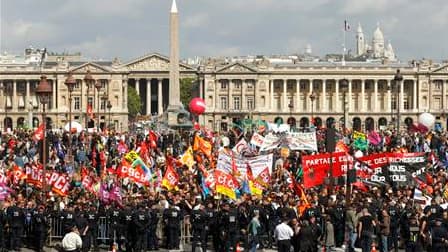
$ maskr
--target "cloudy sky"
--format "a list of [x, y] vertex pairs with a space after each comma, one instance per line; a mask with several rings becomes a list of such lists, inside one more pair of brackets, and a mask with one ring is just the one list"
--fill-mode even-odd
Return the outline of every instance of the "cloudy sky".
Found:
[[[347, 35], [347, 47], [355, 51], [355, 35], [357, 24], [361, 22], [366, 38], [370, 40], [378, 22], [384, 33], [386, 41], [390, 40], [399, 58], [403, 60], [429, 58], [439, 60], [448, 58], [448, 3], [444, 0], [251, 0], [178, 0], [181, 28], [180, 34], [181, 54], [183, 58], [197, 56], [213, 56], [286, 54], [303, 52], [307, 43], [312, 46], [314, 54], [323, 56], [328, 53], [338, 53], [342, 51], [343, 23], [346, 18], [351, 25], [351, 31]], [[80, 52], [89, 59], [110, 59], [117, 57], [125, 61], [150, 52], [168, 53], [168, 18], [171, 0], [0, 0], [1, 16], [1, 51], [20, 53], [28, 46], [47, 47], [49, 51], [62, 52]]]

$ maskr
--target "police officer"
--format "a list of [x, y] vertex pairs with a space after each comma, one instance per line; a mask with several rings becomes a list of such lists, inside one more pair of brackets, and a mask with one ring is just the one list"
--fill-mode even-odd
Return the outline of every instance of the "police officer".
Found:
[[66, 208], [66, 209], [63, 210], [59, 217], [61, 219], [64, 232], [64, 235], [70, 232], [72, 227], [75, 225], [75, 214], [73, 210], [73, 205], [69, 204], [68, 204]]
[[214, 207], [214, 205], [212, 201], [209, 201], [205, 210], [206, 216], [207, 217], [206, 222], [205, 228], [206, 230], [206, 239], [205, 237], [206, 241], [210, 235], [212, 236], [212, 240], [214, 251], [218, 251], [219, 246], [219, 236], [217, 217], [217, 212]]
[[159, 216], [158, 212], [159, 212], [156, 205], [152, 205], [148, 210], [149, 221], [148, 234], [148, 244], [147, 246], [148, 250], [158, 250], [158, 238], [156, 232], [157, 234], [157, 227], [159, 220]]
[[196, 247], [200, 242], [202, 249], [202, 251], [206, 251], [207, 245], [207, 241], [206, 237], [207, 231], [206, 225], [207, 221], [207, 214], [206, 214], [204, 205], [200, 204], [193, 209], [192, 216], [193, 239], [192, 246], [192, 252], [195, 252]]
[[438, 217], [435, 221], [435, 225], [432, 231], [432, 245], [433, 251], [443, 252], [446, 251], [446, 247], [448, 246], [448, 232], [444, 226], [442, 224], [442, 220]]
[[171, 201], [169, 208], [165, 210], [164, 215], [164, 219], [166, 224], [167, 238], [167, 248], [170, 249], [179, 249], [180, 224], [182, 219], [181, 212]]
[[24, 224], [25, 217], [24, 212], [22, 207], [24, 203], [17, 203], [19, 204], [14, 204], [8, 208], [7, 212], [7, 216], [8, 224], [10, 228], [10, 232], [11, 238], [10, 245], [10, 249], [20, 251], [22, 244], [22, 236], [24, 229]]
[[86, 242], [87, 240], [87, 242], [86, 246], [89, 250], [93, 242], [94, 251], [98, 251], [98, 243], [97, 239], [98, 235], [98, 222], [99, 216], [97, 211], [95, 205], [91, 204], [89, 210], [85, 212], [85, 217], [87, 218], [88, 224], [88, 229], [86, 234], [87, 236]]
[[133, 212], [131, 206], [127, 206], [122, 212], [121, 221], [121, 225], [123, 228], [123, 235], [125, 238], [125, 243], [126, 251], [133, 251], [132, 249], [134, 248], [135, 242], [134, 236], [135, 230], [133, 222]]
[[118, 245], [118, 250], [121, 250], [121, 233], [122, 229], [120, 221], [121, 212], [120, 208], [118, 208], [116, 204], [113, 204], [113, 206], [107, 210], [107, 217], [110, 229], [109, 230], [109, 243], [110, 249], [111, 251], [115, 243]]
[[403, 234], [404, 232], [403, 238], [405, 242], [406, 248], [406, 252], [412, 252], [421, 251], [422, 247], [420, 235], [420, 230], [419, 225], [417, 219], [415, 215], [411, 215], [406, 221], [407, 222], [405, 226], [404, 227]]
[[388, 211], [390, 218], [391, 222], [390, 223], [390, 234], [388, 238], [389, 249], [389, 251], [393, 245], [394, 248], [394, 252], [398, 252], [398, 232], [400, 216], [401, 215], [400, 210], [396, 205], [396, 201], [391, 201], [389, 204]]
[[4, 205], [0, 205], [0, 251], [4, 251], [2, 250], [6, 249], [5, 244], [6, 226], [5, 228], [6, 222], [6, 217], [5, 212]]
[[133, 218], [133, 222], [135, 226], [136, 232], [136, 236], [135, 251], [139, 252], [145, 248], [145, 240], [147, 229], [149, 225], [149, 217], [147, 211], [142, 203], [141, 205], [140, 203], [138, 210], [138, 211], [134, 212]]
[[222, 209], [220, 217], [221, 237], [224, 242], [225, 251], [236, 251], [236, 245], [238, 241], [239, 226], [238, 219], [238, 210], [234, 207], [230, 208], [229, 203], [224, 203]]
[[43, 251], [43, 248], [45, 244], [47, 233], [47, 232], [49, 225], [48, 220], [44, 212], [46, 208], [42, 205], [37, 208], [37, 213], [33, 215], [33, 219], [34, 227], [33, 232], [34, 230], [34, 236], [36, 240], [36, 250], [39, 252]]
[[75, 224], [79, 232], [79, 234], [82, 240], [82, 251], [85, 252], [89, 251], [90, 247], [90, 243], [89, 241], [90, 237], [86, 234], [88, 234], [89, 225], [88, 221], [86, 217], [86, 213], [88, 209], [82, 209], [86, 211], [81, 211], [77, 206], [75, 209], [75, 213], [77, 213], [75, 217]]

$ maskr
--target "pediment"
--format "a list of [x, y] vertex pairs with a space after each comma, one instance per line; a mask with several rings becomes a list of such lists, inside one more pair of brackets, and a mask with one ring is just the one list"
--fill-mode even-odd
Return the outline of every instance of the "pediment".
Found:
[[85, 73], [88, 71], [90, 71], [92, 73], [107, 73], [111, 72], [108, 68], [100, 65], [93, 62], [88, 62], [78, 66], [77, 66], [70, 70], [71, 72], [76, 73]]
[[222, 68], [217, 71], [217, 72], [222, 73], [254, 73], [258, 72], [254, 69], [243, 64], [239, 63], [235, 63], [230, 65], [229, 65]]
[[448, 64], [444, 64], [446, 65], [443, 65], [433, 70], [432, 73], [444, 73], [444, 74], [448, 73]]
[[[169, 65], [170, 63], [169, 58], [166, 57], [158, 54], [150, 54], [134, 60], [128, 63], [124, 64], [124, 67], [131, 71], [169, 71]], [[195, 69], [187, 65], [180, 63], [179, 66], [180, 71], [188, 71], [195, 70]]]

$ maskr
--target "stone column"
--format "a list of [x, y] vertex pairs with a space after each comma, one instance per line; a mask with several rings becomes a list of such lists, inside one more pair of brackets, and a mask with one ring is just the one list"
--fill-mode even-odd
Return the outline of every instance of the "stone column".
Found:
[[[128, 86], [128, 82], [125, 78], [125, 80], [123, 80], [123, 84], [124, 88], [123, 90], [124, 94], [122, 95], [123, 99], [123, 104], [121, 105], [123, 105], [122, 109], [126, 109], [127, 107], [127, 100]], [[92, 89], [93, 88], [89, 89], [92, 90]], [[92, 92], [91, 90], [90, 92]]]
[[[334, 112], [338, 112], [340, 109], [340, 105], [339, 88], [339, 80], [335, 80], [335, 96], [336, 96], [334, 100], [335, 101], [334, 104], [335, 104], [332, 110]], [[338, 120], [340, 119], [335, 119]]]
[[[58, 93], [57, 87], [58, 85], [57, 86], [58, 79], [54, 79], [53, 81], [52, 79], [52, 109], [56, 109], [57, 108], [57, 104], [56, 100]], [[60, 84], [63, 85], [64, 85], [64, 83]], [[67, 94], [68, 96], [68, 91]]]
[[215, 111], [220, 108], [219, 106], [220, 98], [218, 90], [219, 87], [220, 89], [220, 80], [216, 79], [215, 80], [215, 90], [214, 88], [215, 96], [214, 107], [214, 111]]
[[404, 111], [404, 102], [403, 104], [404, 98], [404, 81], [403, 79], [400, 83], [400, 109], [402, 111]]
[[[389, 113], [390, 113], [390, 112], [392, 108], [391, 105], [392, 107], [392, 99], [391, 92], [391, 88], [388, 88], [387, 93], [387, 98], [386, 105], [387, 111], [385, 112]], [[387, 87], [391, 87], [391, 83], [389, 82], [391, 82], [388, 78], [387, 83]]]
[[13, 94], [12, 105], [12, 109], [13, 111], [17, 111], [18, 106], [17, 99], [18, 101], [17, 96], [17, 88], [18, 82], [17, 80], [13, 80]]
[[296, 82], [296, 103], [295, 110], [296, 112], [300, 112], [302, 107], [300, 93], [300, 79], [297, 79]]
[[241, 79], [241, 86], [240, 84], [241, 90], [241, 109], [243, 110], [247, 109], [246, 103], [245, 100], [246, 102], [245, 86], [247, 80], [243, 79], [242, 81]]
[[233, 82], [230, 78], [228, 81], [227, 92], [228, 90], [228, 110], [233, 109], [235, 109], [234, 106], [233, 102], [232, 104], [233, 98], [233, 87], [232, 87]]
[[24, 100], [25, 104], [25, 107], [29, 109], [32, 107], [30, 105], [29, 102], [31, 100], [30, 91], [30, 80], [26, 80], [26, 95]]
[[139, 89], [140, 84], [140, 80], [136, 78], [135, 81], [135, 88], [138, 95], [140, 96], [140, 87]]
[[442, 90], [442, 109], [445, 109], [446, 107], [446, 92], [445, 81], [443, 80], [441, 80]]
[[378, 80], [375, 79], [374, 81], [373, 79], [374, 91], [373, 107], [373, 111], [375, 112], [379, 110], [378, 107]]
[[348, 89], [348, 112], [351, 112], [352, 110], [352, 81], [350, 78], [348, 81], [348, 86], [349, 84]]
[[312, 106], [315, 107], [313, 103], [314, 103], [314, 101], [312, 102], [310, 98], [310, 96], [313, 92], [313, 79], [310, 79], [309, 82], [309, 94], [308, 94], [306, 99], [308, 102], [309, 106], [307, 106], [307, 110], [310, 112], [311, 112], [311, 108]]
[[147, 113], [145, 114], [150, 115], [151, 115], [151, 80], [152, 79], [148, 78], [146, 80], [147, 87], [146, 98], [146, 109]]
[[258, 79], [254, 79], [253, 82], [254, 91], [254, 95], [253, 102], [254, 102], [253, 109], [254, 111], [258, 111], [259, 105], [259, 101], [258, 97], [259, 95], [258, 86], [259, 86]]
[[200, 77], [199, 80], [199, 94], [200, 98], [204, 99], [203, 88], [204, 90], [204, 78]]
[[322, 100], [321, 102], [322, 106], [321, 110], [322, 112], [326, 112], [327, 110], [326, 93], [326, 84], [327, 80], [322, 80], [322, 96], [321, 100]]
[[366, 102], [365, 104], [365, 85], [366, 81], [362, 79], [361, 82], [361, 91], [360, 102], [357, 103], [360, 104], [360, 108], [358, 108], [362, 111], [365, 111], [366, 107], [365, 109]]
[[288, 108], [287, 93], [287, 79], [284, 79], [283, 82], [283, 86], [282, 101], [283, 99], [282, 110], [284, 112], [286, 112]]
[[[417, 104], [417, 82], [415, 81], [413, 81], [413, 109], [416, 110], [418, 109]], [[446, 103], [443, 104], [444, 108], [446, 107]], [[445, 94], [445, 92], [442, 93], [444, 93], [444, 97], [446, 97]], [[444, 85], [445, 87], [445, 82]], [[445, 90], [446, 92], [446, 89]]]
[[158, 79], [158, 114], [161, 115], [163, 114], [163, 101], [162, 84], [162, 80], [164, 79]]
[[270, 110], [271, 112], [275, 111], [274, 106], [274, 80], [269, 80], [270, 92]]

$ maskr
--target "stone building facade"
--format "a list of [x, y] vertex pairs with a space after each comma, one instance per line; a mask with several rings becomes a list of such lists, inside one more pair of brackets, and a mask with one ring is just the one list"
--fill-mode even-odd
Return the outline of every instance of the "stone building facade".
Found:
[[[294, 123], [298, 127], [310, 126], [312, 117], [315, 125], [324, 126], [334, 122], [340, 125], [344, 117], [344, 103], [348, 118], [348, 127], [363, 128], [379, 128], [388, 126], [396, 122], [398, 105], [400, 106], [401, 124], [403, 126], [417, 121], [418, 115], [423, 112], [433, 113], [442, 127], [447, 127], [448, 99], [447, 89], [448, 81], [448, 72], [446, 64], [424, 61], [407, 64], [380, 62], [346, 62], [345, 67], [339, 62], [312, 62], [292, 61], [288, 63], [276, 61], [266, 57], [262, 57], [257, 60], [227, 60], [209, 59], [193, 65], [180, 63], [180, 78], [197, 78], [199, 85], [199, 95], [207, 102], [206, 112], [198, 119], [201, 124], [217, 130], [226, 130], [234, 122], [245, 118], [260, 119], [272, 122]], [[47, 119], [53, 128], [63, 127], [68, 121], [68, 90], [64, 83], [70, 71], [78, 83], [73, 91], [72, 112], [72, 119], [90, 128], [95, 128], [97, 119], [91, 120], [87, 113], [87, 108], [90, 104], [102, 127], [110, 121], [118, 130], [127, 130], [128, 126], [127, 95], [128, 87], [135, 88], [143, 104], [141, 115], [161, 115], [166, 109], [170, 99], [169, 70], [169, 59], [157, 53], [146, 55], [126, 63], [115, 61], [86, 62], [58, 57], [47, 61], [41, 70], [35, 63], [0, 62], [0, 119], [2, 128], [14, 128], [31, 124], [35, 128], [41, 120], [42, 107], [38, 102], [35, 92], [41, 75], [45, 74], [53, 88], [53, 95], [47, 111]], [[91, 72], [95, 80], [101, 82], [101, 88], [98, 93], [94, 87], [88, 88], [84, 80], [87, 71]], [[401, 70], [403, 81], [395, 86], [393, 80], [397, 69]], [[348, 86], [347, 90], [343, 90], [341, 86], [342, 80], [347, 80]], [[109, 100], [112, 106], [110, 112], [106, 105]]]

